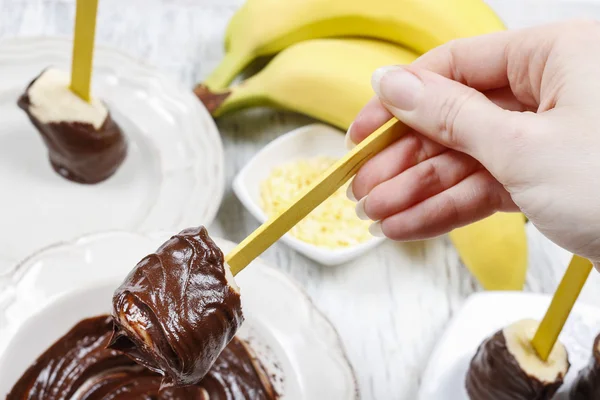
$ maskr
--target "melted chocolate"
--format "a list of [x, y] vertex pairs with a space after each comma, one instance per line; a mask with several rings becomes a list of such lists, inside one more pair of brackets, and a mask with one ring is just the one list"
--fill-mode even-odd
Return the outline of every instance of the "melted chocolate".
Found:
[[466, 390], [471, 400], [548, 400], [552, 398], [564, 381], [562, 377], [553, 383], [543, 383], [535, 377], [529, 375], [522, 369], [513, 355], [508, 350], [504, 333], [500, 330], [481, 344], [471, 362], [466, 379]]
[[126, 157], [127, 149], [127, 143], [121, 130], [108, 113], [103, 125], [97, 130], [91, 124], [79, 122], [58, 122], [44, 123], [40, 121], [30, 112], [31, 104], [28, 91], [37, 78], [28, 85], [26, 92], [18, 100], [18, 106], [25, 111], [30, 120], [40, 133], [47, 148], [51, 165], [56, 172], [65, 178], [75, 182], [89, 184], [97, 183], [107, 179], [114, 174]]
[[115, 350], [107, 348], [114, 327], [111, 316], [99, 316], [94, 318], [82, 320], [40, 356], [35, 362], [22, 376], [7, 396], [7, 400], [124, 400], [131, 399], [154, 400], [189, 400], [193, 399], [214, 400], [274, 400], [276, 395], [261, 366], [254, 358], [241, 340], [234, 338], [224, 350], [201, 382], [198, 385], [160, 390], [161, 376], [135, 363], [128, 357]]
[[116, 291], [113, 298], [113, 314], [115, 321], [115, 331], [109, 347], [122, 351], [137, 362], [164, 376], [163, 386], [183, 386], [197, 383], [201, 380], [233, 337], [243, 320], [239, 293], [228, 284], [222, 252], [210, 238], [204, 227], [187, 229], [174, 236], [160, 247], [156, 252], [142, 259]]
[[570, 400], [577, 400], [600, 399], [600, 353], [599, 349], [600, 343], [600, 335], [598, 335], [594, 342], [593, 353], [590, 361], [588, 365], [578, 373], [578, 375], [570, 391]]

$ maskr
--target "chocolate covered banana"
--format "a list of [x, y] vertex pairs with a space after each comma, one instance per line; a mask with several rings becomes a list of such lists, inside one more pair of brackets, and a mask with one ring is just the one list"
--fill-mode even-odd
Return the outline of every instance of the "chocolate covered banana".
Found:
[[531, 343], [539, 323], [533, 320], [526, 319], [514, 323], [497, 332], [483, 342], [472, 359], [466, 379], [466, 387], [470, 400], [550, 400], [560, 387], [570, 367], [566, 348], [557, 341], [547, 361], [540, 359]]
[[123, 132], [112, 118], [105, 104], [96, 98], [87, 102], [76, 95], [69, 89], [69, 76], [64, 71], [54, 68], [48, 68], [32, 81], [18, 101], [18, 106], [25, 111], [30, 120], [40, 133], [47, 148], [51, 166], [59, 174], [65, 178], [74, 182], [92, 184], [106, 180], [116, 172], [126, 157], [127, 145]]

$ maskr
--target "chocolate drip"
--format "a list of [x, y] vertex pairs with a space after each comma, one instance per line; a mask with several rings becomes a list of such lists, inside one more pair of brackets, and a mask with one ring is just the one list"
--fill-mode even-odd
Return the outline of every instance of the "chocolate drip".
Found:
[[585, 368], [579, 371], [578, 375], [570, 391], [570, 400], [577, 400], [600, 399], [600, 352], [599, 348], [600, 344], [600, 335], [598, 335], [595, 340], [591, 360]]
[[51, 165], [56, 172], [65, 178], [78, 183], [93, 184], [106, 180], [115, 173], [126, 157], [127, 151], [127, 143], [121, 130], [109, 113], [101, 127], [97, 131], [92, 124], [77, 122], [58, 122], [44, 123], [37, 119], [30, 109], [32, 105], [27, 92], [39, 76], [28, 85], [27, 89], [17, 102], [18, 106], [25, 111], [30, 120], [40, 133], [47, 148]]
[[166, 242], [155, 253], [143, 258], [116, 291], [113, 298], [114, 334], [109, 347], [122, 351], [137, 362], [165, 376], [164, 386], [183, 386], [197, 383], [201, 380], [233, 337], [243, 320], [240, 295], [228, 282], [222, 252], [210, 238], [204, 227], [186, 229]]
[[516, 359], [508, 350], [503, 330], [496, 333], [481, 344], [471, 362], [466, 379], [466, 390], [471, 400], [542, 400], [551, 399], [563, 383], [563, 377], [552, 383], [545, 383], [533, 376], [528, 375], [521, 367]]
[[127, 400], [131, 399], [154, 400], [189, 400], [194, 399], [209, 400], [274, 400], [277, 396], [261, 367], [241, 340], [234, 338], [217, 359], [203, 380], [196, 385], [160, 390], [161, 376], [137, 364], [128, 357], [115, 350], [107, 348], [113, 329], [113, 322], [111, 316], [99, 316], [81, 321], [40, 356], [30, 368], [25, 372], [7, 396], [7, 400]]

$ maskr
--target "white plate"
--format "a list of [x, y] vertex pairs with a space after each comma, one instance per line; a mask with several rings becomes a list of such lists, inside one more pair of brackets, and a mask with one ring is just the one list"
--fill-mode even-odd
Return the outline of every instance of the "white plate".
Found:
[[[233, 191], [242, 203], [256, 219], [263, 223], [267, 220], [267, 216], [260, 205], [260, 185], [263, 180], [267, 179], [273, 168], [285, 163], [300, 159], [322, 156], [326, 156], [338, 159], [345, 155], [347, 151], [344, 142], [344, 134], [339, 130], [323, 124], [312, 124], [294, 130], [283, 135], [272, 141], [253, 157], [238, 174], [233, 181]], [[374, 248], [382, 242], [384, 238], [374, 237], [363, 243], [347, 248], [331, 250], [313, 245], [300, 240], [289, 234], [282, 236], [282, 241], [292, 248], [306, 256], [324, 265], [337, 265], [351, 260]]]
[[[171, 235], [163, 233], [148, 235], [120, 232], [89, 235], [69, 244], [56, 245], [33, 255], [22, 263], [0, 285], [0, 387], [0, 398], [4, 397], [21, 374], [43, 351], [80, 319], [109, 312], [113, 291], [141, 258], [152, 252]], [[338, 335], [334, 328], [298, 286], [280, 272], [256, 260], [235, 278], [242, 291], [242, 304], [246, 320], [239, 335], [249, 340], [270, 372], [276, 375], [276, 385], [284, 400], [321, 399], [352, 400], [358, 398], [358, 391], [353, 371], [347, 360]], [[234, 247], [233, 243], [220, 239], [214, 239], [225, 253]]]
[[[541, 320], [552, 298], [547, 295], [511, 292], [487, 292], [472, 295], [452, 321], [435, 349], [422, 378], [420, 393], [420, 400], [469, 400], [464, 385], [466, 373], [471, 359], [482, 341], [498, 330], [511, 323], [524, 318], [532, 318]], [[556, 397], [557, 400], [566, 400], [569, 387], [579, 371], [588, 363], [592, 353], [593, 340], [600, 332], [600, 309], [579, 302], [574, 308], [559, 338], [562, 343], [566, 346], [571, 366], [564, 383]]]
[[106, 101], [115, 119], [122, 127], [129, 141], [129, 155], [116, 174], [100, 184], [84, 185], [73, 183], [57, 175], [49, 165], [46, 149], [39, 134], [15, 102], [29, 82], [50, 64], [70, 71], [71, 45], [70, 40], [55, 38], [26, 38], [0, 41], [0, 176], [0, 218], [3, 228], [0, 232], [0, 272], [32, 252], [59, 240], [69, 240], [87, 233], [110, 230], [176, 230], [189, 225], [210, 225], [216, 215], [224, 189], [224, 159], [221, 140], [213, 120], [189, 90], [181, 88], [154, 70], [116, 51], [102, 47], [96, 48], [93, 81], [93, 95]]

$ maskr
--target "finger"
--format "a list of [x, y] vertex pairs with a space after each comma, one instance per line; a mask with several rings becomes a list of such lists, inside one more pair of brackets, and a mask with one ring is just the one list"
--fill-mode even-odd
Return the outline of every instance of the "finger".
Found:
[[373, 225], [371, 230], [376, 235], [383, 234], [393, 240], [404, 241], [421, 240], [436, 237], [447, 233], [458, 227], [464, 226], [487, 217], [498, 211], [518, 211], [509, 194], [500, 183], [496, 180], [485, 170], [481, 170], [449, 189], [406, 210], [385, 219]]
[[[561, 21], [543, 26], [499, 32], [451, 41], [426, 53], [414, 61], [412, 65], [418, 68], [426, 69], [481, 91], [509, 86], [511, 76], [523, 76], [522, 71], [531, 76], [530, 61], [539, 56], [547, 55], [551, 50], [553, 42], [561, 37], [565, 31], [573, 28], [574, 23]], [[537, 63], [540, 74], [544, 67], [543, 63]]]
[[411, 132], [400, 139], [383, 150], [363, 165], [354, 178], [350, 186], [354, 199], [360, 199], [367, 195], [374, 187], [390, 179], [408, 169], [430, 158], [438, 155], [447, 150], [447, 148], [415, 132]]
[[[348, 130], [354, 144], [359, 143], [370, 134], [394, 116], [386, 109], [377, 96], [374, 96], [359, 113]], [[504, 109], [515, 111], [524, 111], [528, 109], [525, 105], [521, 104], [516, 98], [509, 87], [489, 90], [483, 93], [493, 102]]]
[[[381, 102], [378, 97], [373, 97], [359, 113], [346, 134], [346, 146], [350, 149], [359, 143], [385, 123], [393, 116]], [[509, 87], [497, 89], [493, 89], [484, 93], [493, 103], [504, 109], [514, 111], [534, 111], [535, 107], [530, 107], [523, 104], [517, 100]]]
[[360, 142], [394, 116], [382, 105], [378, 97], [373, 97], [359, 113], [346, 133], [347, 147], [352, 147]]
[[487, 98], [499, 107], [505, 110], [522, 112], [525, 111], [530, 111], [532, 112], [536, 110], [536, 106], [527, 105], [520, 102], [513, 93], [509, 87], [503, 87], [505, 88], [495, 89], [489, 90], [483, 93]]
[[503, 163], [513, 162], [514, 150], [523, 146], [524, 137], [521, 133], [531, 131], [532, 115], [504, 110], [496, 105], [481, 93], [462, 84], [426, 70], [418, 70], [413, 67], [393, 67], [379, 70], [373, 75], [373, 87], [385, 106], [400, 120], [418, 132], [445, 146], [468, 154], [475, 158], [491, 171], [505, 169]]
[[454, 40], [431, 50], [421, 56], [411, 64], [415, 67], [431, 71], [479, 90], [484, 91], [509, 86], [507, 70], [508, 63], [507, 52], [508, 45], [518, 36], [518, 31], [508, 31], [492, 33], [480, 36]]
[[384, 219], [407, 209], [456, 185], [483, 167], [476, 160], [466, 154], [453, 151], [448, 151], [429, 159], [380, 184], [370, 191], [367, 197], [356, 206], [363, 209], [366, 216], [370, 219], [376, 221]]

